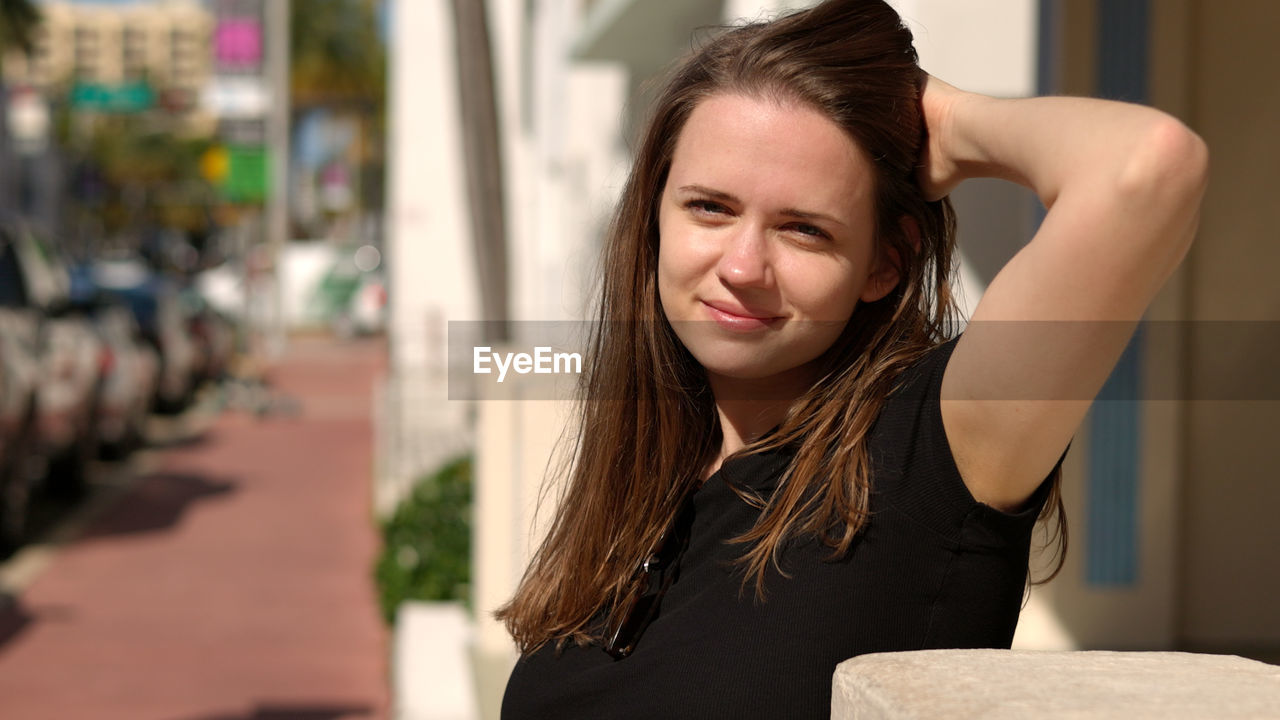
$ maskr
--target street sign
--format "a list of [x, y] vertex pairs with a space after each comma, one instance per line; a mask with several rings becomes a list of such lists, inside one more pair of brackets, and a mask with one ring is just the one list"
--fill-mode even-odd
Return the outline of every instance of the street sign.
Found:
[[78, 82], [71, 88], [70, 101], [73, 109], [83, 111], [116, 112], [122, 113], [139, 112], [149, 109], [155, 105], [155, 92], [146, 82], [134, 82], [117, 85]]
[[260, 147], [230, 147], [227, 152], [227, 173], [222, 185], [222, 190], [229, 199], [235, 202], [261, 202], [266, 198], [268, 185], [268, 162], [265, 150]]

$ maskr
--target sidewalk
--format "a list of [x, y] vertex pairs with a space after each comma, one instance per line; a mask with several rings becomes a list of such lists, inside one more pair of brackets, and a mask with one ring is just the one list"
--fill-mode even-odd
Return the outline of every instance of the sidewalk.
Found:
[[0, 717], [18, 720], [331, 720], [386, 718], [388, 705], [388, 634], [378, 615], [371, 571], [378, 540], [369, 509], [373, 451], [370, 397], [373, 379], [384, 365], [380, 342], [345, 344], [308, 338], [291, 341], [289, 352], [271, 374], [273, 394], [296, 399], [298, 414], [257, 417], [241, 412], [224, 412], [205, 433], [182, 445], [158, 451], [152, 468], [75, 542], [64, 547], [11, 607], [0, 609]]

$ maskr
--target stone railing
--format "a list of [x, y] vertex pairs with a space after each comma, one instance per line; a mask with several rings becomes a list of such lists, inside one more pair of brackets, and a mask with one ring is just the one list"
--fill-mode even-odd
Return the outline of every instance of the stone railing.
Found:
[[1079, 719], [1126, 719], [1197, 720], [1280, 719], [1280, 667], [1234, 656], [1163, 652], [1053, 652], [994, 650], [933, 650], [863, 655], [841, 663], [833, 676], [832, 720], [923, 720], [927, 718], [964, 718], [968, 720]]

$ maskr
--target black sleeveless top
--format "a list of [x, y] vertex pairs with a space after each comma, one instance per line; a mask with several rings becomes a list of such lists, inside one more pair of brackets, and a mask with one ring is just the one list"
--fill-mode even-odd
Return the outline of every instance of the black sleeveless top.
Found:
[[759, 513], [729, 488], [735, 483], [769, 494], [790, 459], [781, 453], [732, 458], [695, 493], [691, 535], [676, 578], [632, 655], [617, 661], [599, 647], [566, 646], [560, 653], [551, 644], [519, 660], [510, 677], [502, 707], [503, 720], [530, 718], [829, 718], [832, 676], [837, 663], [863, 653], [939, 648], [1007, 648], [1011, 642], [1024, 592], [1031, 532], [1050, 485], [1046, 480], [1019, 513], [1007, 514], [975, 501], [961, 480], [944, 433], [939, 402], [942, 374], [954, 344], [953, 340], [933, 350], [905, 374], [900, 388], [887, 402], [868, 439], [873, 465], [872, 516], [846, 556], [831, 561], [830, 549], [814, 541], [792, 543], [780, 558], [785, 576], [769, 571], [764, 602], [757, 601], [752, 584], [743, 590], [741, 569], [734, 562], [745, 548], [724, 542], [750, 529]]

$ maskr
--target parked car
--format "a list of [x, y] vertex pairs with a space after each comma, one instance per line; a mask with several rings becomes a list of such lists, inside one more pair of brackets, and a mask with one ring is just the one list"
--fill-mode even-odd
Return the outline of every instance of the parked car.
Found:
[[[34, 347], [28, 347], [24, 338], [13, 331], [8, 314], [0, 309], [0, 555], [6, 554], [20, 544], [25, 535], [30, 487], [31, 449], [34, 426], [38, 365]], [[14, 279], [4, 274], [6, 266], [0, 263], [0, 308], [12, 306], [17, 285]]]
[[145, 442], [147, 420], [154, 400], [160, 367], [159, 353], [147, 342], [134, 316], [121, 302], [95, 291], [87, 296], [76, 294], [75, 305], [93, 324], [105, 347], [103, 367], [97, 406], [97, 430], [101, 454], [109, 458], [124, 457]]
[[45, 471], [34, 475], [59, 495], [75, 495], [83, 489], [91, 462], [97, 450], [96, 396], [105, 357], [104, 347], [90, 323], [73, 311], [69, 296], [69, 276], [45, 238], [21, 221], [6, 219], [0, 223], [0, 275], [6, 287], [0, 312], [8, 335], [20, 345], [33, 348], [38, 368], [31, 453], [43, 466]]
[[187, 310], [183, 307], [179, 288], [176, 283], [154, 273], [139, 259], [122, 258], [96, 261], [87, 268], [92, 286], [118, 300], [130, 310], [148, 343], [158, 352], [160, 364], [153, 407], [161, 412], [179, 412], [187, 407], [193, 398], [205, 360], [191, 332]]
[[217, 381], [225, 375], [235, 352], [236, 332], [233, 321], [213, 307], [195, 287], [188, 287], [181, 292], [182, 306], [186, 316], [189, 332], [195, 342], [202, 360], [198, 374], [201, 381]]

